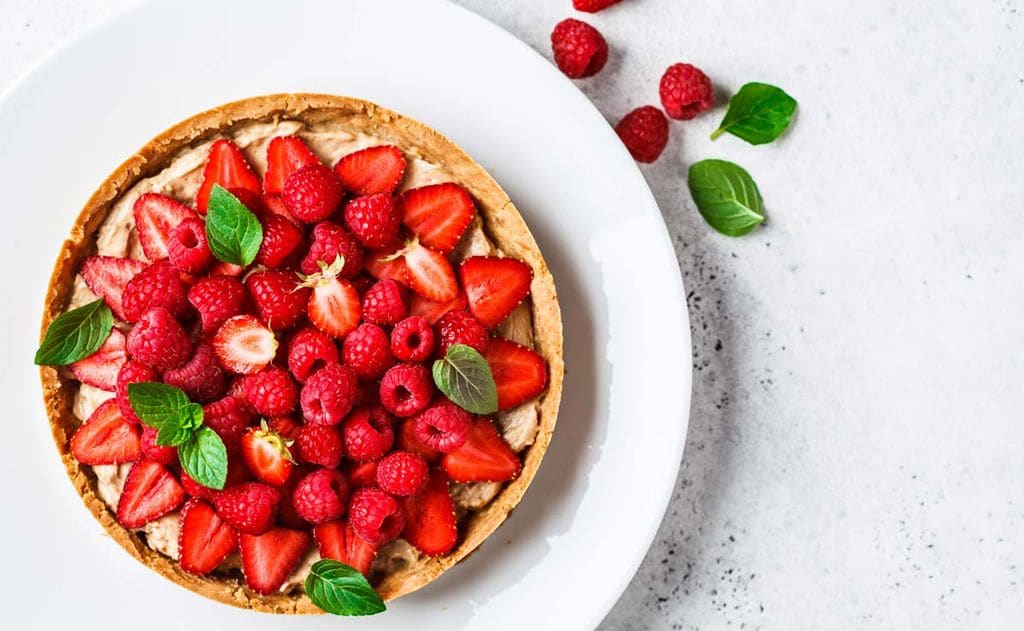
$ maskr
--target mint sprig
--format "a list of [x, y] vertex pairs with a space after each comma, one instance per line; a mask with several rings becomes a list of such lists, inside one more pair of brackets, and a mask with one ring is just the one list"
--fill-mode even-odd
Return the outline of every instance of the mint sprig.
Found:
[[108, 338], [113, 326], [113, 314], [104, 301], [100, 299], [77, 308], [60, 315], [51, 322], [34, 357], [34, 364], [39, 365], [63, 366], [85, 358], [96, 352]]
[[724, 160], [708, 159], [693, 164], [689, 170], [688, 183], [689, 189], [701, 215], [714, 229], [728, 236], [738, 237], [748, 233], [765, 220], [763, 201], [757, 186], [747, 171], [735, 164]]
[[227, 459], [226, 448], [220, 436], [208, 426], [201, 426], [186, 440], [178, 446], [178, 456], [183, 469], [194, 479], [204, 486], [218, 490], [223, 489], [226, 483], [227, 469]]
[[797, 107], [797, 101], [778, 87], [767, 84], [754, 82], [745, 84], [731, 99], [728, 110], [718, 129], [711, 136], [712, 141], [727, 132], [755, 145], [770, 143], [779, 137], [789, 125], [791, 118]]
[[253, 262], [259, 250], [263, 237], [262, 227], [256, 216], [234, 195], [219, 185], [214, 185], [209, 198], [206, 219], [206, 233], [209, 246], [215, 257], [224, 262], [245, 267]]
[[455, 404], [472, 413], [481, 415], [492, 414], [498, 410], [497, 388], [489, 365], [480, 353], [471, 347], [463, 344], [454, 344], [448, 350], [444, 358], [434, 361], [432, 373], [434, 381], [440, 391], [446, 395]]
[[387, 610], [384, 602], [369, 584], [362, 573], [350, 566], [331, 559], [323, 559], [313, 564], [304, 584], [305, 591], [315, 605], [328, 613], [345, 616], [360, 616], [377, 614]]

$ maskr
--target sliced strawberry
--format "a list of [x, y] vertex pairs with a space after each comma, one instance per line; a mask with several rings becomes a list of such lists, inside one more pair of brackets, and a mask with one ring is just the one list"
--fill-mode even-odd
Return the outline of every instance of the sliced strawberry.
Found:
[[406, 160], [401, 150], [393, 146], [385, 145], [366, 148], [343, 157], [334, 167], [334, 172], [346, 190], [357, 196], [363, 196], [381, 193], [392, 193], [403, 177], [406, 167]]
[[451, 552], [457, 541], [457, 523], [455, 513], [455, 506], [449, 491], [448, 479], [441, 470], [433, 470], [425, 488], [414, 496], [400, 499], [404, 511], [406, 524], [402, 536], [421, 552], [429, 556], [438, 556]]
[[234, 264], [220, 261], [216, 261], [206, 275], [209, 276], [223, 275], [237, 278], [241, 276], [245, 272], [245, 268]]
[[84, 261], [81, 273], [86, 284], [94, 294], [101, 297], [112, 310], [116, 318], [125, 321], [122, 303], [122, 296], [126, 285], [135, 276], [148, 266], [145, 262], [133, 259], [107, 256], [91, 256]]
[[436, 302], [447, 302], [455, 299], [459, 288], [451, 264], [444, 255], [413, 240], [404, 250], [404, 257], [408, 275], [408, 283], [411, 289], [423, 298]]
[[497, 388], [499, 410], [509, 409], [539, 395], [547, 385], [547, 367], [544, 358], [533, 350], [501, 337], [493, 337], [486, 351], [485, 358], [489, 363]]
[[419, 439], [416, 435], [413, 421], [410, 419], [402, 422], [397, 435], [397, 443], [399, 448], [419, 455], [429, 464], [437, 463], [441, 456], [441, 452], [431, 447]]
[[350, 525], [343, 520], [314, 525], [313, 535], [317, 548], [321, 557], [338, 561], [353, 567], [368, 577], [377, 551], [377, 546], [368, 542], [357, 536]]
[[139, 425], [127, 422], [123, 417], [116, 400], [112, 398], [100, 404], [86, 422], [77, 429], [70, 442], [70, 450], [75, 459], [82, 464], [93, 465], [126, 463], [138, 459], [141, 455], [141, 433], [142, 429]]
[[124, 334], [117, 328], [113, 328], [107, 339], [100, 348], [91, 355], [70, 365], [69, 368], [76, 379], [91, 386], [112, 392], [115, 390], [117, 377], [121, 367], [128, 360], [125, 348], [126, 339]]
[[280, 195], [284, 188], [284, 183], [291, 174], [304, 167], [320, 163], [319, 159], [298, 136], [277, 136], [270, 141], [267, 150], [267, 167], [263, 182], [263, 195]]
[[308, 532], [278, 527], [272, 529], [261, 535], [240, 534], [240, 547], [243, 572], [247, 583], [255, 592], [262, 594], [270, 594], [278, 591], [303, 555], [310, 548], [310, 538]]
[[117, 521], [127, 528], [138, 528], [172, 511], [181, 504], [185, 496], [184, 490], [173, 474], [164, 466], [149, 460], [142, 460], [133, 465], [126, 478], [117, 508]]
[[153, 262], [168, 256], [168, 243], [171, 230], [185, 220], [197, 216], [193, 209], [170, 197], [155, 193], [145, 193], [138, 198], [133, 207], [134, 220], [140, 243], [147, 258]]
[[431, 185], [409, 190], [401, 195], [399, 205], [403, 224], [425, 245], [446, 254], [450, 253], [460, 239], [476, 213], [474, 202], [466, 190], [457, 184], [451, 182]]
[[376, 473], [379, 460], [372, 460], [361, 462], [351, 462], [349, 467], [345, 470], [349, 484], [353, 489], [371, 486], [376, 486]]
[[361, 300], [358, 292], [349, 281], [337, 277], [344, 265], [344, 259], [340, 258], [325, 269], [321, 273], [305, 276], [303, 286], [313, 288], [307, 306], [307, 312], [310, 322], [324, 333], [336, 338], [342, 338], [352, 331], [358, 326], [361, 316]]
[[404, 246], [400, 244], [395, 246], [381, 250], [366, 251], [365, 264], [367, 272], [372, 276], [380, 280], [390, 279], [408, 286], [408, 270], [404, 257], [399, 255]]
[[444, 455], [440, 464], [451, 480], [461, 482], [503, 482], [516, 478], [520, 472], [522, 465], [517, 455], [499, 433], [493, 422], [487, 418], [479, 417], [474, 420], [468, 439], [458, 448]]
[[178, 546], [180, 563], [183, 570], [192, 574], [201, 575], [211, 572], [231, 553], [238, 548], [238, 535], [234, 529], [219, 517], [212, 506], [201, 499], [193, 498], [184, 505], [179, 518], [180, 527]]
[[435, 302], [427, 300], [417, 295], [413, 295], [410, 304], [410, 315], [418, 315], [426, 319], [429, 324], [433, 325], [444, 315], [450, 311], [455, 310], [465, 310], [468, 306], [467, 297], [461, 289], [453, 300], [446, 302]]
[[282, 216], [294, 223], [298, 224], [300, 223], [291, 213], [279, 193], [275, 195], [265, 195], [262, 199], [262, 207], [267, 214], [273, 214]]
[[516, 259], [487, 256], [474, 256], [466, 259], [461, 263], [459, 271], [462, 284], [467, 296], [470, 311], [485, 327], [492, 328], [501, 323], [529, 294], [533, 273], [531, 268], [525, 263]]
[[270, 363], [276, 355], [278, 344], [273, 332], [259, 321], [256, 317], [249, 315], [240, 315], [228, 319], [215, 334], [213, 341], [214, 351], [221, 366], [237, 374], [251, 374], [257, 372]]
[[212, 144], [204, 170], [202, 182], [196, 197], [196, 208], [200, 214], [206, 215], [208, 202], [215, 183], [236, 194], [236, 190], [245, 190], [259, 196], [261, 192], [261, 184], [239, 147], [229, 140], [225, 139], [219, 139]]
[[289, 450], [289, 441], [274, 431], [269, 429], [264, 421], [261, 428], [249, 428], [243, 436], [241, 443], [241, 454], [246, 465], [256, 478], [268, 484], [279, 486], [285, 483], [290, 476], [295, 463]]

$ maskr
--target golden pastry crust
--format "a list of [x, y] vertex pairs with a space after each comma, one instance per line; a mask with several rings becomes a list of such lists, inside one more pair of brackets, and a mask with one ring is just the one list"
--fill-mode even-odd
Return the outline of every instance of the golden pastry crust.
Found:
[[[313, 125], [327, 120], [375, 137], [443, 165], [457, 183], [466, 188], [475, 199], [486, 234], [505, 255], [523, 260], [532, 267], [531, 303], [536, 349], [548, 362], [550, 383], [539, 401], [539, 427], [534, 443], [523, 451], [523, 473], [505, 487], [485, 508], [469, 514], [460, 524], [461, 543], [447, 556], [420, 559], [381, 578], [374, 587], [388, 601], [425, 586], [478, 547], [505, 519], [521, 499], [536, 472], [552, 436], [560, 400], [564, 372], [561, 316], [553, 279], [527, 225], [506, 194], [491, 176], [462, 150], [438, 132], [414, 120], [360, 99], [318, 94], [281, 94], [251, 98], [223, 105], [185, 120], [157, 136], [117, 168], [100, 186], [81, 211], [57, 259], [46, 296], [41, 333], [68, 307], [74, 279], [85, 257], [95, 252], [95, 234], [116, 200], [135, 183], [164, 169], [180, 152], [252, 121], [297, 120]], [[84, 502], [114, 540], [137, 559], [169, 579], [210, 599], [245, 608], [272, 613], [322, 613], [305, 595], [258, 595], [235, 578], [199, 577], [184, 573], [176, 562], [148, 547], [142, 539], [116, 522], [114, 514], [98, 496], [95, 476], [69, 453], [69, 439], [79, 424], [71, 409], [75, 393], [74, 383], [53, 366], [40, 368], [45, 406], [57, 448], [72, 482]]]

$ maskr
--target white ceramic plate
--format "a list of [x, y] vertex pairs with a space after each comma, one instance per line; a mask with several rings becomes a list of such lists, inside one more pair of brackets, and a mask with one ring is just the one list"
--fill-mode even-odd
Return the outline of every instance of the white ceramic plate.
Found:
[[[654, 536], [673, 487], [684, 444], [691, 380], [689, 331], [680, 275], [658, 208], [638, 169], [605, 121], [580, 92], [541, 56], [496, 26], [459, 7], [439, 1], [155, 2], [113, 18], [52, 55], [8, 93], [0, 106], [0, 175], [3, 185], [3, 434], [0, 445], [4, 507], [0, 528], [5, 570], [0, 573], [7, 621], [43, 629], [139, 619], [156, 628], [365, 628], [584, 629], [596, 626], [626, 587]], [[392, 604], [387, 615], [356, 621], [324, 617], [287, 619], [241, 611], [196, 596], [143, 567], [104, 535], [68, 482], [49, 435], [32, 360], [44, 290], [57, 249], [88, 195], [118, 163], [159, 131], [194, 113], [240, 97], [287, 91], [316, 91], [364, 97], [430, 124], [452, 138], [491, 171], [524, 213], [555, 275], [565, 320], [567, 377], [563, 405], [552, 446], [522, 505], [475, 555], [420, 592]]]

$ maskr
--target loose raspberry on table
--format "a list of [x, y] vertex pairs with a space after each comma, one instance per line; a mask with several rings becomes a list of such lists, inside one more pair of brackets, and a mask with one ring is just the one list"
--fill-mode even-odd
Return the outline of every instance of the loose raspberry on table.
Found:
[[306, 462], [330, 468], [337, 467], [341, 460], [343, 453], [343, 443], [341, 433], [336, 426], [307, 424], [300, 429], [296, 444], [297, 444], [299, 457]]
[[124, 419], [131, 423], [138, 424], [142, 423], [131, 406], [128, 394], [128, 385], [132, 383], [154, 382], [159, 381], [160, 376], [158, 372], [141, 361], [135, 360], [129, 360], [120, 369], [117, 377], [115, 393], [118, 406]]
[[395, 325], [408, 315], [408, 303], [407, 292], [399, 283], [392, 279], [385, 279], [377, 282], [368, 289], [362, 297], [362, 315], [365, 321], [380, 325]]
[[246, 296], [245, 288], [239, 280], [230, 276], [212, 275], [197, 280], [188, 291], [188, 300], [199, 313], [204, 333], [215, 333], [223, 323], [230, 318], [243, 312]]
[[390, 194], [380, 193], [353, 199], [346, 203], [344, 212], [346, 224], [359, 241], [367, 247], [378, 249], [387, 247], [395, 243], [398, 239], [401, 220], [395, 200]]
[[191, 343], [187, 334], [171, 313], [161, 307], [156, 307], [144, 313], [129, 333], [126, 345], [133, 358], [141, 361], [158, 370], [166, 370], [176, 368], [188, 360], [192, 352]]
[[560, 70], [570, 78], [582, 78], [594, 75], [604, 67], [608, 58], [608, 45], [600, 32], [590, 25], [579, 20], [569, 18], [557, 24], [551, 35], [551, 40], [555, 63]]
[[357, 536], [372, 544], [381, 545], [389, 542], [397, 537], [404, 527], [404, 516], [397, 501], [379, 489], [375, 488], [362, 488], [353, 493], [349, 508], [349, 521]]
[[470, 346], [482, 354], [486, 352], [490, 338], [484, 326], [470, 312], [458, 310], [452, 310], [441, 316], [437, 322], [438, 338], [438, 356], [444, 356], [452, 345], [459, 344]]
[[659, 108], [651, 106], [643, 106], [630, 112], [616, 125], [615, 130], [635, 160], [644, 163], [651, 163], [658, 159], [667, 144], [669, 131], [668, 120]]
[[268, 214], [262, 219], [263, 231], [263, 239], [256, 257], [255, 262], [271, 269], [280, 268], [297, 259], [304, 243], [304, 230], [285, 217], [275, 214]]
[[467, 440], [472, 427], [472, 416], [466, 411], [445, 398], [441, 400], [418, 414], [412, 419], [414, 432], [417, 439], [424, 444], [433, 449], [446, 453], [453, 451], [463, 445]]
[[353, 237], [339, 224], [323, 221], [315, 225], [312, 232], [312, 242], [307, 253], [300, 264], [300, 270], [307, 275], [314, 274], [322, 271], [321, 265], [328, 266], [340, 257], [344, 259], [344, 265], [338, 274], [339, 278], [350, 279], [356, 276], [362, 268], [363, 260], [363, 249], [359, 242]]
[[288, 349], [288, 367], [292, 374], [300, 383], [306, 381], [310, 375], [329, 364], [335, 364], [340, 362], [338, 350], [333, 339], [313, 327], [306, 327], [295, 333], [289, 342]]
[[164, 383], [181, 389], [194, 401], [205, 403], [212, 401], [223, 394], [227, 380], [225, 373], [218, 363], [211, 347], [206, 344], [198, 344], [195, 349], [191, 358], [183, 366], [163, 372], [163, 379]]
[[616, 4], [622, 0], [573, 0], [573, 7], [578, 11], [590, 13], [595, 13]]
[[699, 69], [692, 65], [678, 62], [667, 69], [660, 80], [659, 92], [663, 108], [669, 117], [680, 120], [690, 120], [713, 106], [714, 99], [712, 83], [708, 77]]
[[281, 197], [292, 216], [305, 223], [313, 223], [324, 220], [334, 213], [344, 197], [343, 187], [331, 170], [320, 164], [314, 164], [303, 168], [290, 175], [286, 180]]
[[345, 451], [348, 457], [354, 460], [361, 461], [374, 460], [381, 457], [390, 450], [394, 442], [394, 433], [392, 427], [392, 419], [383, 408], [374, 406], [356, 409], [346, 420], [342, 428]]
[[376, 379], [381, 377], [387, 369], [395, 363], [391, 350], [387, 333], [379, 326], [375, 324], [365, 322], [345, 338], [342, 349], [342, 356], [345, 364], [353, 369], [358, 377], [365, 379]]
[[122, 297], [122, 306], [127, 322], [136, 322], [146, 312], [153, 308], [161, 307], [167, 310], [172, 316], [177, 317], [186, 313], [188, 306], [186, 284], [181, 280], [180, 272], [167, 261], [163, 260], [154, 263], [135, 276], [126, 284]]
[[429, 404], [434, 392], [434, 384], [429, 370], [422, 365], [403, 363], [395, 366], [387, 371], [381, 381], [380, 388], [380, 402], [390, 412], [400, 417], [408, 417], [423, 409]]
[[352, 408], [355, 396], [357, 377], [351, 368], [337, 364], [329, 364], [311, 375], [303, 385], [300, 396], [302, 411], [308, 424], [337, 425]]
[[299, 390], [289, 374], [285, 370], [272, 366], [268, 366], [259, 372], [245, 377], [243, 381], [243, 387], [246, 399], [255, 409], [260, 414], [266, 416], [288, 415], [297, 409]]
[[319, 524], [338, 519], [344, 512], [349, 494], [349, 489], [343, 474], [337, 470], [324, 468], [315, 471], [302, 478], [296, 485], [292, 495], [292, 500], [295, 510], [299, 517], [313, 524]]
[[188, 273], [197, 274], [206, 270], [214, 261], [214, 256], [208, 244], [205, 229], [205, 222], [197, 217], [190, 217], [171, 229], [167, 245], [169, 261], [178, 269]]
[[406, 451], [395, 451], [384, 457], [377, 466], [376, 475], [377, 482], [381, 489], [394, 496], [412, 496], [419, 492], [427, 482], [429, 474], [428, 465], [420, 455]]
[[426, 360], [432, 355], [435, 345], [435, 335], [428, 322], [421, 316], [414, 315], [401, 320], [392, 331], [390, 343], [391, 352], [400, 360], [406, 362], [421, 362]]
[[256, 420], [252, 410], [248, 403], [236, 397], [229, 395], [217, 401], [204, 406], [204, 417], [203, 422], [217, 433], [224, 443], [229, 456], [238, 452], [245, 429]]

